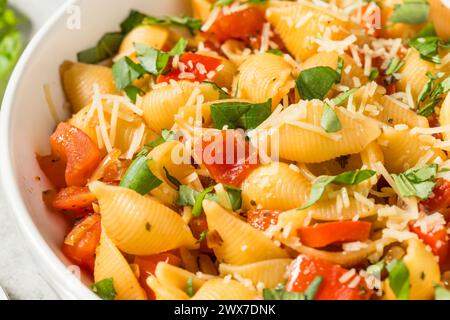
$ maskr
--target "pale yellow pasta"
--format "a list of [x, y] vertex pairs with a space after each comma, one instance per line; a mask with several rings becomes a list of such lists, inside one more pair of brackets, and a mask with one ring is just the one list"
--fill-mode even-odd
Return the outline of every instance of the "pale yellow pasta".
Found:
[[317, 176], [324, 175], [336, 175], [343, 172], [348, 171], [355, 170], [361, 168], [362, 164], [361, 155], [359, 154], [355, 154], [351, 155], [345, 155], [339, 158], [334, 159], [323, 162], [315, 163], [311, 163], [306, 166], [313, 174]]
[[[337, 52], [333, 51], [334, 52], [320, 52], [314, 55], [305, 61], [302, 65], [302, 69], [307, 69], [319, 66], [327, 66], [331, 68], [336, 70], [339, 57], [343, 59], [343, 69], [340, 84], [352, 88], [355, 86], [353, 79], [355, 77], [359, 79], [362, 84], [366, 84], [368, 81], [367, 75], [366, 77], [362, 68], [358, 66], [354, 59], [346, 54], [339, 55]], [[347, 72], [344, 72], [347, 68], [351, 69]]]
[[250, 56], [239, 67], [237, 76], [235, 78], [233, 84], [234, 95], [239, 98], [246, 99], [257, 103], [266, 102], [269, 98], [272, 99], [272, 106], [277, 106], [281, 100], [295, 85], [294, 79], [292, 75], [292, 66], [282, 57], [269, 53], [263, 53]]
[[287, 253], [279, 247], [260, 231], [254, 228], [233, 213], [226, 210], [214, 202], [206, 200], [203, 203], [203, 208], [205, 212], [210, 232], [216, 231], [222, 240], [220, 246], [214, 247], [214, 253], [220, 262], [236, 265], [241, 265], [271, 259], [284, 258], [288, 257]]
[[250, 174], [244, 182], [242, 186], [243, 209], [249, 209], [259, 204], [263, 209], [287, 210], [299, 207], [304, 203], [309, 195], [310, 189], [310, 182], [304, 176], [290, 168], [286, 163], [273, 163], [268, 165], [259, 167]]
[[250, 49], [246, 48], [244, 44], [240, 41], [231, 39], [224, 42], [224, 43], [221, 47], [221, 49], [224, 54], [231, 62], [235, 64], [235, 66], [240, 66], [248, 56], [251, 52]]
[[208, 0], [191, 0], [191, 4], [193, 13], [193, 17], [200, 20], [205, 21], [208, 19], [213, 2]]
[[314, 219], [320, 221], [333, 221], [350, 220], [357, 216], [361, 218], [365, 218], [371, 216], [376, 215], [377, 211], [376, 206], [368, 206], [358, 201], [353, 197], [349, 195], [349, 202], [347, 206], [342, 205], [338, 205], [337, 199], [323, 199], [311, 207], [305, 210], [308, 215]]
[[189, 278], [192, 278], [192, 287], [195, 292], [207, 281], [198, 277], [194, 274], [184, 269], [177, 267], [165, 262], [161, 262], [157, 264], [154, 274], [156, 278], [162, 285], [167, 286], [171, 286], [179, 289], [187, 293], [187, 286]]
[[61, 65], [60, 70], [64, 92], [72, 108], [73, 112], [77, 112], [92, 102], [92, 98], [94, 93], [94, 84], [98, 85], [100, 93], [116, 93], [116, 88], [113, 81], [112, 69], [104, 66], [72, 62], [66, 61]]
[[126, 253], [140, 255], [148, 255], [166, 251], [184, 246], [190, 248], [196, 248], [196, 240], [193, 236], [189, 228], [178, 214], [167, 207], [148, 197], [139, 194], [133, 190], [114, 186], [110, 186], [100, 182], [93, 182], [89, 184], [90, 191], [94, 193], [98, 200], [102, 217], [102, 222], [105, 229], [109, 236], [119, 249]]
[[394, 173], [400, 173], [419, 164], [431, 163], [438, 157], [444, 160], [447, 158], [445, 154], [441, 149], [433, 148], [434, 140], [432, 136], [426, 136], [418, 134], [413, 134], [406, 130], [404, 131], [400, 131], [386, 127], [383, 133], [378, 140], [379, 143], [383, 151], [385, 160], [385, 166], [388, 171]]
[[[439, 121], [441, 126], [450, 126], [450, 93], [447, 93], [443, 103], [442, 103], [439, 115]], [[450, 132], [446, 131], [448, 132], [443, 132], [443, 139], [447, 142], [450, 138]]]
[[[306, 60], [317, 52], [319, 46], [316, 42], [316, 38], [326, 38], [332, 40], [341, 40], [351, 35], [350, 28], [352, 24], [345, 14], [339, 13], [333, 13], [331, 10], [317, 6], [309, 2], [302, 1], [288, 5], [273, 7], [269, 8], [266, 12], [266, 18], [280, 36], [289, 51], [293, 54], [295, 58], [301, 62]], [[331, 28], [328, 26], [334, 26], [337, 28]]]
[[[211, 101], [218, 100], [219, 96], [218, 92], [209, 84], [203, 84], [197, 85], [187, 81], [182, 81], [175, 84], [170, 84], [153, 90], [146, 94], [143, 99], [144, 119], [149, 127], [156, 132], [160, 132], [164, 129], [170, 129], [174, 123], [174, 115], [178, 112], [179, 108], [185, 106], [188, 102], [195, 89], [198, 89], [198, 95], [203, 95], [204, 101]], [[195, 98], [192, 104], [195, 104], [196, 100]]]
[[450, 16], [450, 10], [448, 2], [446, 6], [444, 3], [445, 0], [429, 0], [428, 2], [430, 6], [429, 18], [431, 22], [432, 21], [437, 34], [441, 39], [450, 39], [450, 30], [449, 26]]
[[257, 295], [255, 291], [248, 288], [239, 282], [235, 280], [213, 279], [206, 282], [198, 291], [193, 297], [192, 300], [251, 300], [256, 299]]
[[169, 38], [170, 32], [167, 28], [156, 26], [147, 25], [143, 25], [135, 28], [126, 35], [120, 47], [118, 54], [119, 57], [128, 56], [134, 58], [136, 57], [136, 54], [134, 46], [137, 43], [144, 44], [152, 48], [159, 50], [163, 49], [164, 45], [168, 42]]
[[152, 290], [155, 294], [156, 300], [189, 300], [189, 297], [186, 292], [179, 289], [171, 285], [163, 284], [157, 279], [153, 276], [149, 276], [147, 279], [147, 284]]
[[292, 260], [288, 259], [273, 259], [239, 266], [227, 264], [220, 264], [219, 269], [221, 277], [228, 275], [232, 276], [237, 275], [241, 278], [251, 280], [254, 286], [256, 287], [258, 283], [264, 284], [266, 288], [272, 288], [285, 281], [286, 271]]
[[[432, 299], [434, 296], [433, 284], [436, 284], [440, 282], [440, 270], [436, 258], [426, 247], [420, 240], [412, 239], [408, 241], [407, 253], [404, 257], [403, 260], [409, 272], [410, 286], [410, 300], [425, 300]], [[388, 278], [384, 281], [385, 299], [394, 300], [397, 298], [390, 287]]]
[[335, 111], [342, 125], [342, 129], [336, 134], [332, 135], [328, 134], [320, 127], [320, 123], [323, 111], [322, 102], [315, 100], [308, 102], [301, 102], [300, 104], [291, 106], [285, 110], [295, 111], [295, 109], [304, 110], [303, 116], [287, 120], [289, 124], [282, 124], [279, 130], [279, 137], [278, 141], [280, 157], [284, 159], [306, 163], [323, 162], [344, 155], [352, 154], [361, 152], [368, 144], [376, 139], [382, 133], [377, 123], [369, 118], [359, 114], [352, 113], [341, 107], [336, 108]]
[[114, 288], [117, 294], [115, 299], [120, 300], [144, 300], [147, 298], [144, 290], [139, 284], [137, 279], [130, 266], [126, 260], [107, 235], [104, 228], [102, 226], [102, 231], [101, 238], [96, 250], [96, 255], [94, 273], [94, 277], [95, 283], [105, 279], [112, 278]]

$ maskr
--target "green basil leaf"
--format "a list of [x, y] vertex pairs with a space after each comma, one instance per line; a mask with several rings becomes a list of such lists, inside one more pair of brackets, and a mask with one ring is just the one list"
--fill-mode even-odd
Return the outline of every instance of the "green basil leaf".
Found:
[[377, 278], [381, 278], [381, 274], [384, 269], [385, 265], [384, 260], [380, 260], [380, 261], [374, 264], [369, 266], [366, 270], [367, 274], [371, 275]]
[[448, 77], [436, 86], [432, 92], [430, 96], [431, 99], [436, 99], [440, 97], [442, 95], [447, 93], [450, 89], [450, 77]]
[[395, 259], [386, 266], [386, 267], [389, 272], [389, 284], [396, 297], [400, 300], [409, 300], [410, 296], [410, 276], [409, 271], [407, 267], [403, 261]]
[[127, 95], [132, 102], [135, 103], [136, 103], [137, 97], [139, 95], [143, 93], [143, 92], [144, 91], [139, 88], [132, 85], [128, 85], [124, 90]]
[[198, 244], [202, 242], [202, 241], [206, 239], [207, 234], [209, 230], [207, 229], [203, 231], [200, 235], [196, 242]]
[[237, 211], [237, 210], [241, 209], [242, 205], [242, 198], [241, 193], [242, 195], [242, 190], [238, 188], [231, 186], [224, 185], [224, 189], [225, 189], [228, 195], [231, 205], [233, 211]]
[[136, 43], [135, 46], [137, 54], [142, 66], [145, 70], [147, 72], [153, 75], [159, 75], [164, 72], [165, 69], [168, 64], [170, 58], [169, 54], [152, 48], [144, 44], [140, 43]]
[[434, 286], [435, 300], [450, 300], [450, 291], [445, 288], [442, 286], [435, 284]]
[[418, 50], [420, 54], [421, 59], [431, 62], [435, 64], [440, 64], [441, 60], [438, 52], [439, 44], [439, 38], [435, 36], [430, 37], [423, 37], [415, 38], [410, 41], [410, 46]]
[[[195, 205], [196, 201], [200, 194], [201, 193], [185, 185], [181, 185], [179, 189], [179, 196], [176, 202], [177, 206], [191, 206], [193, 207]], [[208, 193], [205, 197], [205, 199], [213, 201], [218, 202], [218, 199], [216, 195], [211, 193]]]
[[431, 164], [427, 165], [423, 165], [418, 167], [412, 168], [404, 172], [404, 174], [407, 178], [407, 179], [413, 183], [419, 183], [424, 182], [435, 179], [436, 176], [438, 171], [438, 165], [436, 164]]
[[416, 0], [405, 0], [403, 4], [395, 5], [393, 13], [389, 20], [395, 23], [416, 24], [420, 24], [424, 22], [428, 19], [429, 7], [428, 3], [424, 1]]
[[410, 169], [398, 175], [394, 174], [392, 176], [399, 192], [402, 197], [409, 197], [416, 196], [422, 199], [427, 199], [431, 194], [434, 188], [435, 184], [435, 180], [438, 170], [438, 164], [432, 164], [430, 165], [425, 165]]
[[332, 133], [340, 131], [342, 127], [341, 123], [336, 113], [333, 108], [326, 103], [324, 103], [323, 106], [323, 112], [320, 124], [323, 129], [328, 133]]
[[140, 78], [146, 73], [144, 69], [139, 65], [135, 63], [128, 57], [124, 57], [119, 60], [112, 66], [112, 70], [114, 82], [116, 86], [119, 90], [122, 90], [129, 86], [134, 81]]
[[349, 97], [357, 91], [358, 91], [359, 88], [353, 88], [343, 93], [342, 93], [336, 97], [332, 100], [334, 105], [336, 106], [340, 106], [345, 102], [347, 101]]
[[230, 95], [221, 88], [214, 82], [210, 81], [203, 81], [203, 83], [211, 84], [209, 85], [213, 86], [213, 89], [217, 91], [218, 91], [219, 95], [219, 100], [230, 99], [231, 97]]
[[420, 30], [415, 36], [414, 38], [427, 37], [432, 37], [437, 36], [434, 26], [432, 22], [428, 22], [425, 27]]
[[147, 144], [148, 147], [154, 148], [164, 143], [164, 142], [171, 141], [175, 139], [175, 132], [165, 129], [163, 129], [161, 135], [161, 137]]
[[289, 292], [285, 291], [285, 289], [283, 285], [279, 285], [275, 288], [267, 288], [263, 289], [263, 296], [264, 300], [306, 300], [306, 297], [304, 293], [298, 292]]
[[315, 204], [323, 195], [327, 186], [332, 183], [343, 185], [356, 185], [372, 177], [377, 172], [370, 170], [356, 170], [342, 173], [336, 176], [322, 176], [317, 179], [312, 185], [308, 201], [301, 207], [297, 210], [303, 210], [308, 208]]
[[93, 292], [97, 294], [98, 296], [104, 300], [114, 300], [117, 295], [117, 293], [114, 287], [114, 285], [113, 278], [107, 278], [93, 284], [91, 288]]
[[377, 68], [373, 68], [370, 73], [369, 78], [370, 81], [372, 81], [376, 80], [379, 76], [379, 74], [380, 74], [378, 69]]
[[303, 99], [309, 100], [316, 99], [320, 99], [322, 100], [339, 78], [339, 75], [336, 71], [329, 67], [319, 66], [302, 71], [299, 75], [296, 81], [296, 85], [299, 92]]
[[344, 60], [340, 57], [338, 57], [337, 65], [336, 69], [337, 75], [338, 73], [338, 78], [335, 83], [340, 83], [341, 81], [342, 73], [344, 66]]
[[323, 277], [321, 276], [316, 276], [316, 277], [311, 283], [308, 287], [304, 294], [305, 294], [307, 300], [314, 300], [316, 294], [320, 286], [323, 281]]
[[429, 79], [420, 92], [418, 97], [418, 101], [421, 102], [425, 101], [429, 94], [431, 93], [433, 85], [433, 79]]
[[141, 25], [146, 16], [146, 15], [142, 13], [135, 10], [131, 10], [127, 18], [120, 24], [122, 33], [124, 34], [128, 34], [131, 30], [140, 25]]
[[122, 178], [119, 185], [123, 187], [131, 189], [137, 192], [142, 195], [144, 195], [161, 185], [162, 181], [155, 176], [151, 171], [148, 166], [148, 161], [152, 160], [144, 156], [140, 156], [134, 160]]
[[386, 75], [391, 75], [397, 72], [405, 63], [404, 61], [397, 58], [391, 58], [389, 62], [388, 66], [385, 72]]
[[283, 56], [284, 54], [282, 50], [281, 52], [281, 50], [277, 48], [272, 48], [274, 49], [270, 49], [266, 52], [269, 53], [279, 56]]
[[270, 116], [271, 112], [272, 102], [270, 98], [267, 102], [256, 104], [245, 102], [226, 102], [216, 103], [211, 105], [211, 115], [215, 129], [221, 129], [227, 125], [229, 129], [241, 128], [250, 130], [257, 127]]
[[181, 183], [178, 179], [171, 175], [170, 174], [165, 166], [164, 165], [163, 169], [165, 172], [167, 178], [171, 184], [175, 186], [178, 191], [182, 184]]
[[193, 297], [194, 295], [193, 282], [193, 278], [192, 276], [188, 278], [187, 283], [187, 291], [186, 289], [187, 294], [189, 297]]
[[180, 38], [176, 44], [171, 50], [169, 53], [169, 55], [174, 56], [178, 55], [182, 55], [186, 50], [188, 43], [188, 41], [184, 38]]
[[198, 217], [201, 215], [202, 211], [202, 203], [206, 196], [214, 190], [214, 186], [213, 188], [212, 186], [205, 189], [200, 193], [196, 199], [195, 203], [192, 210], [192, 216], [197, 217]]
[[78, 62], [91, 64], [95, 64], [105, 60], [114, 56], [118, 51], [122, 42], [124, 37], [122, 33], [116, 32], [112, 32], [110, 33], [106, 33], [99, 41], [95, 47], [87, 49], [77, 53], [77, 58]]
[[436, 104], [437, 105], [440, 101], [440, 99], [432, 99], [426, 103], [422, 108], [418, 110], [417, 114], [422, 116], [427, 117], [431, 116], [435, 111]]

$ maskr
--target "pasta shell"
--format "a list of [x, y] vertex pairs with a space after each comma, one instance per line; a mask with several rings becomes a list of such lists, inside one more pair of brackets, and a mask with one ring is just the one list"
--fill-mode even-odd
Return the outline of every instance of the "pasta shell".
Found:
[[249, 289], [242, 284], [237, 281], [233, 280], [227, 281], [223, 279], [214, 279], [207, 281], [193, 297], [192, 300], [251, 300], [255, 299], [257, 295], [255, 291]]

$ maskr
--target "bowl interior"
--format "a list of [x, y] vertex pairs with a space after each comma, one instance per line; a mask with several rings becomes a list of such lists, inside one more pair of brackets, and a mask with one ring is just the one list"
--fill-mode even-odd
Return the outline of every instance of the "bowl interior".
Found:
[[[37, 260], [50, 282], [64, 298], [92, 298], [93, 294], [70, 274], [76, 269], [66, 269], [71, 264], [63, 255], [60, 248], [68, 227], [61, 215], [47, 210], [42, 200], [42, 192], [49, 189], [50, 185], [38, 166], [35, 157], [36, 153], [49, 154], [49, 137], [57, 123], [49, 108], [44, 92], [44, 86], [48, 86], [50, 95], [54, 103], [57, 118], [61, 120], [66, 119], [70, 113], [64, 101], [58, 70], [61, 63], [65, 60], [76, 60], [76, 53], [81, 50], [93, 46], [105, 32], [119, 30], [119, 23], [127, 16], [130, 9], [136, 9], [155, 16], [182, 14], [189, 11], [187, 0], [126, 0], [81, 0], [69, 1], [37, 34], [22, 57], [11, 79], [3, 105], [0, 141], [0, 147], [3, 185], [12, 208], [22, 230], [30, 242], [32, 250], [36, 255]], [[84, 283], [89, 284], [89, 278], [82, 276]], [[77, 21], [81, 22], [77, 29]]]

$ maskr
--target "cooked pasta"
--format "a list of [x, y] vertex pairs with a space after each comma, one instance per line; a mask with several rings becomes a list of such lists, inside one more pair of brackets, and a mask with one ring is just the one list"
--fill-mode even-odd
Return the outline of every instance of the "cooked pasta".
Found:
[[121, 25], [120, 32], [106, 34], [96, 47], [78, 53], [78, 62], [64, 62], [61, 67], [62, 86], [73, 112], [69, 118], [59, 124], [50, 138], [51, 155], [37, 155], [37, 161], [55, 190], [42, 194], [46, 204], [65, 215], [73, 226], [61, 247], [66, 257], [94, 276], [93, 291], [103, 299], [195, 300], [369, 300], [440, 299], [449, 295], [450, 229], [450, 53], [448, 45], [448, 11], [439, 0], [428, 1], [301, 1], [190, 0], [194, 18], [170, 16], [160, 18], [133, 11]]

